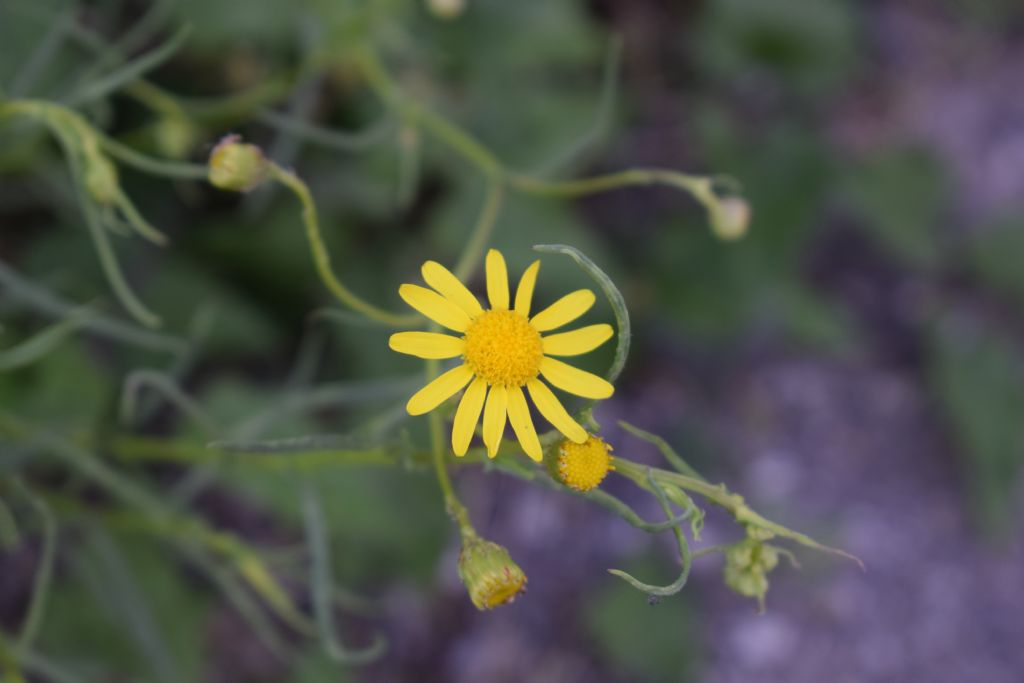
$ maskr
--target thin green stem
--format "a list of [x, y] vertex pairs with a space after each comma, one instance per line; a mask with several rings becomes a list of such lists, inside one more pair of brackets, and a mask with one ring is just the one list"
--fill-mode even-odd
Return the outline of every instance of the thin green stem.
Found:
[[648, 468], [638, 463], [618, 457], [612, 457], [616, 472], [630, 479], [643, 488], [650, 490], [650, 485], [647, 481], [647, 471], [651, 471], [653, 479], [660, 486], [675, 486], [698, 494], [725, 509], [741, 524], [754, 526], [813, 549], [842, 556], [855, 562], [863, 569], [863, 562], [858, 558], [844, 551], [819, 543], [809, 536], [792, 530], [782, 525], [765, 518], [750, 508], [739, 494], [732, 493], [722, 484], [711, 484], [703, 480], [678, 473], [659, 469]]
[[19, 480], [22, 495], [26, 496], [42, 521], [43, 529], [43, 545], [38, 568], [35, 577], [27, 614], [23, 622], [15, 647], [18, 652], [30, 651], [41, 627], [51, 589], [56, 552], [57, 526], [55, 518], [47, 504]]
[[[441, 417], [437, 410], [430, 411], [429, 418], [432, 456], [436, 476], [444, 498], [447, 512], [457, 524], [463, 539], [474, 537], [476, 533], [469, 519], [468, 511], [456, 495], [446, 466], [446, 456], [447, 450], [444, 445], [444, 439], [442, 431]], [[439, 360], [428, 360], [426, 364], [426, 378], [428, 383], [437, 377], [439, 373]], [[430, 328], [436, 330], [436, 325]]]
[[347, 306], [369, 318], [394, 327], [403, 328], [416, 326], [422, 319], [417, 314], [398, 314], [379, 308], [356, 295], [338, 280], [333, 272], [329, 253], [321, 236], [316, 206], [308, 187], [297, 175], [271, 162], [269, 166], [271, 176], [295, 194], [302, 206], [302, 215], [316, 270], [322, 281], [336, 298]]
[[481, 212], [459, 259], [454, 268], [454, 274], [461, 280], [467, 280], [476, 269], [482, 259], [486, 246], [490, 239], [500, 211], [504, 194], [504, 186], [492, 178], [488, 183], [487, 192]]
[[371, 644], [363, 649], [351, 650], [342, 643], [338, 635], [333, 615], [333, 581], [331, 573], [329, 536], [315, 483], [307, 478], [302, 489], [303, 509], [307, 543], [310, 550], [310, 597], [320, 640], [326, 654], [333, 660], [339, 663], [351, 665], [367, 664], [379, 658], [386, 648], [386, 640], [378, 633]]

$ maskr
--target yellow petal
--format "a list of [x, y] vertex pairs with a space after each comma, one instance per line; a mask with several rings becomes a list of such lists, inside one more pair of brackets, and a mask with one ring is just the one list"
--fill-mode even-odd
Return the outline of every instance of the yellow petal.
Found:
[[436, 378], [411, 397], [406, 406], [409, 415], [420, 415], [426, 413], [435, 408], [465, 386], [473, 376], [472, 372], [466, 365], [461, 365], [444, 373]]
[[490, 389], [484, 410], [483, 427], [483, 438], [490, 458], [494, 458], [497, 454], [500, 443], [504, 430], [506, 420], [507, 398], [507, 391], [505, 387], [500, 385], [493, 385]]
[[389, 347], [395, 351], [425, 359], [446, 359], [458, 356], [463, 353], [465, 344], [463, 339], [441, 334], [428, 332], [411, 331], [392, 334], [389, 340]]
[[502, 309], [507, 310], [509, 306], [509, 294], [507, 268], [504, 258], [497, 250], [492, 249], [487, 252], [485, 266], [488, 297], [492, 309]]
[[513, 386], [508, 389], [507, 409], [509, 421], [525, 453], [533, 460], [539, 462], [543, 459], [542, 449], [521, 387]]
[[402, 284], [399, 289], [399, 294], [404, 301], [425, 316], [437, 323], [458, 332], [465, 332], [470, 322], [470, 318], [462, 309], [435, 291], [412, 284]]
[[538, 260], [532, 263], [523, 273], [516, 291], [515, 304], [515, 311], [527, 318], [529, 318], [530, 309], [537, 276], [541, 262]]
[[452, 445], [455, 456], [463, 457], [467, 451], [481, 413], [486, 395], [486, 382], [480, 378], [476, 378], [469, 386], [459, 404], [454, 420], [452, 434]]
[[533, 379], [526, 384], [531, 397], [540, 412], [555, 428], [569, 439], [577, 443], [583, 443], [588, 437], [587, 432], [569, 414], [555, 395], [544, 383], [537, 379]]
[[593, 350], [609, 339], [613, 333], [612, 327], [607, 324], [596, 324], [568, 332], [556, 334], [542, 338], [543, 352], [548, 355], [563, 356], [571, 356], [583, 354]]
[[421, 271], [424, 279], [427, 284], [460, 308], [472, 318], [482, 312], [482, 308], [476, 297], [444, 266], [434, 261], [428, 261], [423, 264]]
[[566, 295], [535, 316], [530, 321], [538, 331], [543, 332], [560, 327], [574, 320], [585, 313], [595, 303], [595, 294], [589, 290], [581, 289]]
[[602, 399], [610, 397], [614, 391], [614, 387], [604, 379], [598, 376], [574, 367], [550, 357], [544, 356], [540, 364], [540, 373], [554, 386], [570, 393], [590, 399]]

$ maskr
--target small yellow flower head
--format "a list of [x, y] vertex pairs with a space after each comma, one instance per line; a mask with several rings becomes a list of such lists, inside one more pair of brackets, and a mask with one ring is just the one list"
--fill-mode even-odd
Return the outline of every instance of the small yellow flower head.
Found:
[[719, 199], [714, 205], [711, 211], [711, 223], [713, 232], [721, 239], [731, 241], [742, 238], [747, 232], [751, 218], [751, 211], [749, 203], [741, 197], [730, 196]]
[[591, 435], [584, 443], [577, 443], [567, 440], [563, 441], [558, 448], [555, 474], [559, 481], [577, 491], [586, 492], [598, 487], [610, 471], [614, 470], [611, 454], [612, 447], [599, 437]]
[[248, 192], [262, 182], [268, 175], [268, 163], [261, 149], [254, 145], [241, 142], [240, 136], [230, 135], [223, 138], [213, 149], [208, 164], [208, 178], [210, 183], [220, 189], [239, 192]]
[[512, 559], [505, 547], [473, 535], [464, 539], [463, 547], [458, 562], [458, 570], [460, 578], [465, 586], [474, 605], [480, 610], [490, 609], [513, 601], [520, 593], [524, 592], [527, 579], [526, 575]]
[[466, 0], [427, 0], [426, 4], [431, 13], [441, 19], [449, 20], [454, 19], [461, 15], [465, 11]]
[[734, 591], [746, 597], [756, 598], [762, 607], [769, 585], [767, 574], [778, 565], [778, 551], [773, 547], [756, 538], [747, 538], [729, 547], [726, 553], [726, 562], [724, 570], [724, 582]]
[[460, 363], [441, 375], [410, 398], [406, 409], [412, 416], [428, 413], [465, 387], [456, 412], [452, 432], [452, 448], [456, 456], [464, 456], [482, 415], [483, 437], [490, 458], [496, 457], [506, 424], [510, 424], [524, 452], [539, 463], [544, 457], [526, 398], [530, 398], [540, 413], [568, 439], [581, 444], [588, 439], [586, 431], [574, 420], [548, 385], [585, 398], [600, 399], [611, 397], [615, 388], [606, 380], [555, 358], [581, 355], [598, 347], [614, 334], [609, 324], [597, 324], [563, 332], [555, 332], [584, 314], [596, 301], [592, 291], [581, 289], [566, 295], [538, 313], [532, 313], [532, 299], [540, 262], [535, 260], [525, 271], [512, 298], [505, 259], [493, 248], [486, 256], [486, 286], [490, 307], [485, 309], [478, 300], [445, 266], [429, 260], [422, 267], [423, 279], [430, 288], [412, 284], [401, 285], [398, 293], [409, 305], [434, 322], [451, 330], [456, 335], [427, 332], [402, 332], [392, 335], [388, 344], [395, 351], [427, 359], [461, 359]]

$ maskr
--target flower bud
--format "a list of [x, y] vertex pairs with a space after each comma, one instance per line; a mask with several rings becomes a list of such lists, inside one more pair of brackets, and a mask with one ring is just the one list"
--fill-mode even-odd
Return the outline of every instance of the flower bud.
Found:
[[160, 119], [155, 126], [153, 133], [155, 142], [160, 151], [168, 157], [175, 159], [184, 159], [192, 149], [196, 140], [196, 135], [193, 125], [185, 118], [178, 116], [165, 116]]
[[117, 170], [113, 163], [104, 155], [98, 152], [92, 153], [86, 153], [84, 157], [84, 184], [87, 191], [92, 198], [101, 205], [109, 205], [114, 203], [119, 193], [119, 180]]
[[559, 444], [555, 461], [553, 462], [552, 473], [558, 481], [579, 492], [586, 492], [598, 487], [610, 471], [614, 470], [611, 455], [612, 447], [599, 437], [590, 435], [587, 440], [578, 444], [566, 439]]
[[466, 0], [427, 0], [426, 4], [430, 12], [440, 19], [449, 20], [455, 19], [462, 14], [465, 9], [466, 4]]
[[737, 593], [746, 597], [756, 598], [763, 609], [764, 599], [769, 587], [767, 574], [778, 565], [778, 551], [774, 547], [754, 538], [747, 538], [729, 547], [726, 553], [726, 562], [724, 570], [724, 579], [726, 584]]
[[507, 550], [503, 547], [474, 535], [465, 536], [458, 563], [458, 573], [474, 605], [480, 610], [490, 609], [513, 601], [520, 593], [525, 591], [526, 575], [511, 558]]
[[712, 207], [710, 216], [712, 229], [715, 235], [721, 239], [731, 241], [742, 238], [747, 232], [751, 218], [751, 211], [749, 203], [741, 197], [730, 196], [718, 199]]
[[210, 156], [208, 167], [208, 178], [210, 183], [220, 189], [239, 192], [248, 192], [259, 184], [267, 177], [269, 165], [261, 149], [254, 145], [242, 142], [239, 135], [229, 135], [222, 139], [214, 148]]

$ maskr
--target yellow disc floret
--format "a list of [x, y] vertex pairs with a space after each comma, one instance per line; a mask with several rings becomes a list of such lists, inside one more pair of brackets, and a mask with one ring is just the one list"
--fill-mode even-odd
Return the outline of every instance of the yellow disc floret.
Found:
[[600, 438], [592, 435], [585, 442], [578, 444], [568, 440], [563, 441], [559, 447], [557, 463], [557, 474], [562, 483], [577, 491], [584, 492], [589, 491], [597, 487], [614, 467], [610, 453], [612, 447]]
[[465, 333], [464, 361], [473, 373], [490, 385], [513, 386], [522, 386], [538, 375], [543, 352], [541, 336], [525, 317], [516, 311], [497, 309], [484, 312], [471, 323]]

